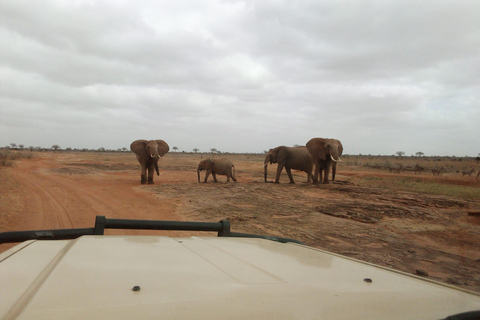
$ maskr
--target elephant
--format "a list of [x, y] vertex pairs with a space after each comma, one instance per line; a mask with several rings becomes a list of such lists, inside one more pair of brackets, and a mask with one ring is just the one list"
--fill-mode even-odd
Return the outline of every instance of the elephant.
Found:
[[227, 182], [229, 182], [231, 177], [234, 182], [238, 181], [237, 180], [234, 175], [235, 171], [235, 168], [233, 164], [230, 160], [224, 158], [222, 159], [216, 159], [208, 158], [201, 161], [198, 166], [197, 170], [198, 182], [200, 182], [200, 171], [206, 170], [205, 178], [203, 182], [206, 183], [211, 172], [215, 183], [218, 183], [216, 176], [217, 174], [222, 175], [227, 175]]
[[[142, 140], [137, 140], [131, 143], [130, 148], [136, 155], [136, 157], [141, 166], [141, 184], [154, 184], [153, 179], [155, 169], [157, 175], [159, 175], [158, 163], [159, 159], [165, 155], [169, 150], [169, 146], [165, 141], [161, 140], [144, 140], [140, 139]], [[148, 174], [148, 181], [147, 178], [147, 172]]]
[[318, 177], [320, 174], [320, 180], [322, 180], [322, 171], [325, 171], [325, 174], [323, 178], [323, 184], [329, 184], [328, 179], [330, 168], [332, 168], [332, 181], [336, 180], [335, 179], [336, 169], [336, 162], [341, 161], [340, 157], [343, 152], [343, 148], [342, 144], [339, 140], [335, 139], [316, 138], [312, 138], [307, 142], [306, 146], [311, 156], [315, 166], [315, 173], [313, 176], [313, 183], [315, 184], [319, 182]]
[[281, 173], [284, 167], [288, 175], [291, 184], [295, 183], [291, 173], [291, 169], [304, 171], [307, 175], [307, 183], [311, 183], [313, 165], [313, 161], [309, 154], [308, 150], [305, 146], [293, 147], [279, 146], [268, 151], [264, 161], [264, 179], [267, 183], [267, 170], [268, 164], [278, 163], [276, 177], [274, 183], [278, 184]]
[[474, 173], [476, 172], [474, 168], [473, 168], [469, 170], [466, 169], [462, 171], [462, 176], [469, 175], [467, 176], [471, 176]]

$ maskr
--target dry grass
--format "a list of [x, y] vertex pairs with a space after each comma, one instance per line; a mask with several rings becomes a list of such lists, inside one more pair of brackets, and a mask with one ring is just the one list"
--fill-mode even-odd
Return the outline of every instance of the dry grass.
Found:
[[[446, 158], [436, 157], [405, 157], [401, 158], [395, 157], [384, 157], [380, 156], [376, 157], [348, 156], [339, 170], [341, 173], [342, 169], [355, 171], [359, 170], [371, 172], [372, 176], [364, 176], [356, 178], [355, 182], [361, 185], [365, 184], [393, 190], [414, 192], [426, 194], [447, 196], [465, 200], [475, 200], [480, 199], [480, 182], [475, 179], [476, 174], [469, 176], [463, 176], [461, 172], [464, 170], [469, 170], [473, 168], [478, 172], [480, 170], [480, 166], [474, 158], [458, 158], [450, 157]], [[389, 173], [389, 168], [393, 165], [400, 165], [405, 169], [399, 174], [393, 174]], [[445, 168], [441, 176], [433, 176], [432, 171], [434, 167]], [[415, 174], [414, 169], [417, 164], [425, 169], [421, 174]]]
[[413, 177], [406, 177], [402, 176], [398, 177], [388, 177], [386, 178], [373, 176], [371, 177], [363, 177], [356, 180], [361, 185], [367, 184], [381, 188], [386, 189], [419, 193], [452, 197], [464, 200], [478, 200], [480, 197], [480, 181], [477, 186], [469, 186], [449, 184], [444, 182], [431, 181]]
[[17, 150], [1, 149], [0, 152], [0, 165], [3, 166], [9, 166], [13, 165], [14, 161], [20, 159], [29, 159], [33, 157], [33, 153], [29, 150]]

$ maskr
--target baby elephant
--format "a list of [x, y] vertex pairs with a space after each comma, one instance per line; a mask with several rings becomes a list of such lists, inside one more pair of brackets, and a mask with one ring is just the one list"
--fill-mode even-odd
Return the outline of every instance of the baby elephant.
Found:
[[237, 181], [234, 175], [234, 165], [230, 160], [226, 159], [215, 159], [207, 158], [209, 159], [202, 160], [199, 164], [197, 169], [198, 181], [200, 183], [200, 171], [206, 170], [206, 175], [204, 181], [205, 184], [211, 172], [215, 183], [216, 181], [217, 183], [216, 174], [223, 175], [227, 175], [227, 182], [229, 182], [231, 177], [233, 181]]

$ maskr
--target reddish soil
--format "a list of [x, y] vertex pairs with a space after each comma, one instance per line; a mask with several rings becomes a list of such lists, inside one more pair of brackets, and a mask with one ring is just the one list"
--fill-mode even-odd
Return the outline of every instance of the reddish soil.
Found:
[[[424, 173], [420, 179], [456, 185], [467, 185], [478, 188], [478, 200], [467, 200], [380, 188], [358, 179], [364, 177], [396, 178], [400, 175], [339, 165], [336, 182], [325, 185], [305, 184], [306, 175], [297, 171], [294, 175], [297, 184], [288, 184], [286, 174], [282, 175], [281, 184], [263, 183], [263, 156], [228, 156], [236, 166], [237, 183], [225, 183], [226, 177], [218, 176], [220, 183], [197, 183], [196, 166], [203, 156], [186, 154], [169, 154], [160, 161], [160, 176], [154, 176], [155, 185], [140, 185], [139, 164], [132, 154], [86, 153], [40, 153], [29, 159], [16, 160], [11, 167], [0, 167], [0, 231], [92, 227], [98, 214], [108, 218], [209, 221], [231, 220], [232, 231], [271, 235], [297, 239], [308, 245], [355, 258], [480, 292], [480, 183], [473, 177], [437, 177]], [[117, 230], [106, 234], [152, 234], [145, 231]], [[177, 236], [191, 236], [190, 232], [163, 232], [153, 233]], [[272, 181], [276, 166], [272, 165], [269, 171]], [[13, 245], [0, 245], [0, 253]], [[413, 176], [413, 172], [402, 174]]]

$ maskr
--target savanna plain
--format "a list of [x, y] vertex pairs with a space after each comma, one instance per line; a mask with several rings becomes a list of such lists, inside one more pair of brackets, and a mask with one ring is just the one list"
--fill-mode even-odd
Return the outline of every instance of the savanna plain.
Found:
[[[278, 184], [264, 182], [263, 169], [264, 154], [215, 154], [215, 158], [226, 157], [234, 163], [238, 182], [225, 183], [226, 176], [217, 176], [219, 182], [198, 183], [196, 169], [199, 162], [213, 154], [170, 152], [159, 161], [160, 175], [154, 177], [154, 185], [140, 185], [140, 167], [133, 152], [36, 152], [11, 150], [0, 169], [0, 232], [18, 230], [93, 227], [96, 215], [122, 219], [174, 220], [216, 222], [226, 218], [231, 221], [232, 231], [284, 237], [297, 239], [310, 246], [467, 289], [480, 292], [480, 181], [474, 177], [478, 174], [462, 175], [462, 170], [474, 168], [478, 172], [480, 165], [472, 158], [458, 158], [343, 156], [343, 162], [338, 163], [336, 181], [326, 184], [306, 184], [306, 173], [293, 171], [296, 184], [289, 184], [285, 170]], [[216, 236], [210, 233], [159, 231], [107, 230], [105, 234], [151, 234], [175, 236]], [[387, 168], [400, 163], [406, 169], [398, 173], [392, 172]], [[433, 175], [431, 171], [436, 165], [446, 168], [440, 176]], [[276, 167], [269, 164], [269, 181], [274, 180]], [[412, 170], [417, 163], [425, 169], [418, 175]], [[2, 244], [0, 252], [14, 245]]]

